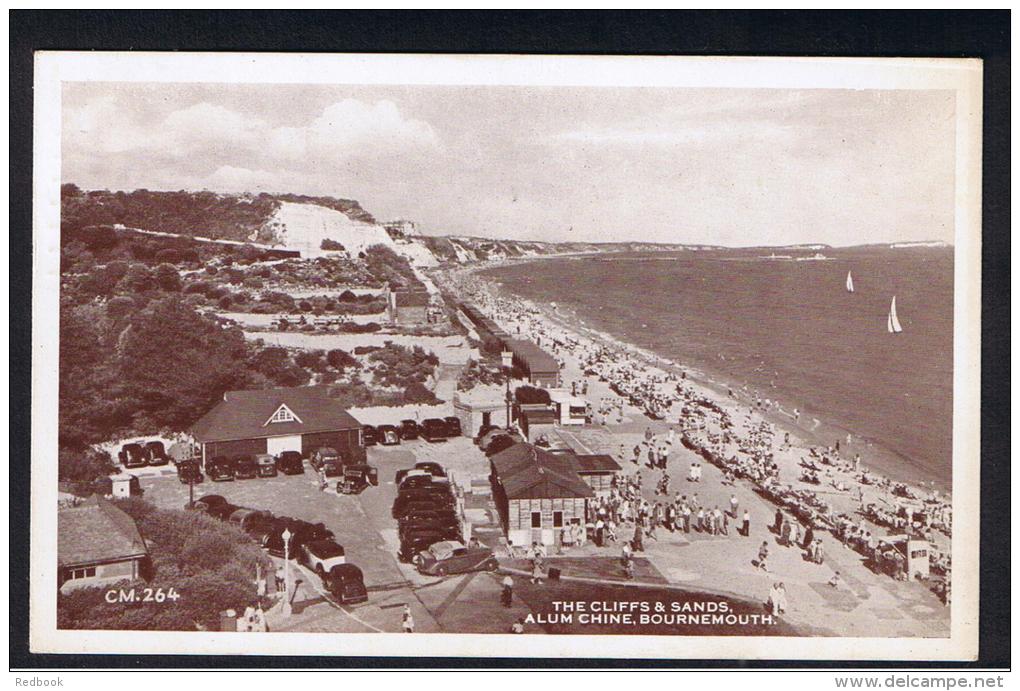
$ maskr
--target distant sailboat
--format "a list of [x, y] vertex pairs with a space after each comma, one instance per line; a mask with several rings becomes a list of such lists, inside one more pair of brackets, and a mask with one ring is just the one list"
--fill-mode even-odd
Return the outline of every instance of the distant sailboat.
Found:
[[846, 282], [846, 288], [847, 292], [851, 293], [855, 292], [852, 276], [850, 271], [848, 271]]
[[903, 330], [897, 316], [895, 295], [892, 300], [890, 310], [887, 319], [887, 329], [889, 333], [899, 333]]

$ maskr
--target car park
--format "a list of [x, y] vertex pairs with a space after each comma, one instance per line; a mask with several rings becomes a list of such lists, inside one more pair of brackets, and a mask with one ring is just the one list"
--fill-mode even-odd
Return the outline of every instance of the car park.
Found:
[[266, 454], [259, 454], [255, 456], [258, 477], [273, 477], [277, 476], [277, 471], [276, 460], [272, 455]]
[[372, 425], [364, 425], [362, 431], [363, 446], [367, 447], [372, 446], [377, 444], [379, 440], [378, 435], [378, 431], [376, 427]]
[[339, 452], [335, 449], [331, 447], [320, 447], [311, 455], [310, 462], [313, 468], [318, 472], [321, 468], [327, 477], [336, 477], [342, 475], [343, 469], [343, 460]]
[[188, 459], [177, 462], [177, 473], [179, 481], [183, 484], [198, 484], [204, 482], [204, 477], [199, 467], [198, 459]]
[[417, 421], [410, 419], [406, 419], [401, 421], [399, 428], [400, 435], [402, 440], [415, 440], [420, 436], [421, 431]]
[[283, 451], [277, 457], [276, 462], [276, 466], [279, 471], [286, 475], [292, 475], [303, 474], [304, 470], [304, 460], [300, 452], [294, 451]]
[[479, 571], [495, 571], [500, 566], [491, 549], [484, 547], [467, 547], [457, 541], [442, 541], [431, 545], [428, 549], [420, 551], [414, 558], [415, 565], [419, 572], [424, 574], [441, 576]]
[[341, 604], [357, 604], [368, 600], [367, 588], [365, 587], [363, 574], [360, 568], [353, 564], [341, 564], [331, 568], [323, 582], [324, 588]]
[[385, 446], [392, 446], [399, 445], [401, 441], [400, 435], [398, 429], [392, 425], [380, 425], [377, 429], [377, 435], [379, 443]]
[[255, 457], [251, 455], [234, 456], [233, 463], [233, 470], [235, 479], [252, 479], [258, 477], [258, 466]]
[[215, 482], [224, 481], [234, 481], [234, 473], [232, 461], [225, 457], [220, 456], [212, 459], [206, 463], [206, 472], [210, 479]]
[[346, 563], [345, 549], [330, 538], [310, 541], [303, 543], [298, 551], [298, 562], [316, 573], [322, 580], [333, 567]]
[[436, 418], [431, 418], [423, 421], [421, 426], [422, 430], [422, 438], [429, 442], [434, 443], [446, 441], [446, 434], [447, 428], [446, 424], [442, 419]]
[[462, 435], [462, 429], [460, 419], [455, 416], [448, 416], [443, 419], [446, 429], [446, 436], [449, 438], [458, 437]]
[[146, 466], [148, 463], [147, 455], [143, 446], [138, 443], [129, 443], [122, 446], [121, 450], [118, 454], [118, 459], [121, 465], [125, 468], [138, 468]]
[[162, 441], [151, 441], [146, 443], [144, 447], [148, 460], [148, 464], [152, 466], [160, 466], [167, 465], [170, 461], [164, 445]]

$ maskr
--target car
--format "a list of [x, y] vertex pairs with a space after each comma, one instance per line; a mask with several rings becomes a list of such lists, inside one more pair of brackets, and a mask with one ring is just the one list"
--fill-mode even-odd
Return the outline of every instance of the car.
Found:
[[310, 461], [311, 465], [317, 472], [322, 469], [327, 477], [334, 477], [342, 475], [343, 469], [343, 460], [339, 452], [335, 449], [331, 447], [321, 447], [312, 454]]
[[148, 464], [148, 459], [144, 447], [138, 443], [129, 443], [122, 446], [121, 450], [118, 454], [118, 459], [121, 465], [126, 469], [143, 467]]
[[207, 510], [206, 514], [223, 521], [227, 521], [233, 513], [242, 507], [226, 502], [211, 507]]
[[361, 569], [353, 564], [341, 564], [331, 568], [324, 580], [324, 585], [329, 593], [341, 604], [357, 604], [368, 600], [367, 590], [364, 584], [364, 579]]
[[366, 447], [372, 446], [378, 443], [378, 431], [376, 427], [372, 425], [363, 425], [363, 445]]
[[258, 477], [273, 477], [277, 476], [277, 471], [276, 460], [272, 455], [266, 454], [259, 454], [255, 456], [257, 472]]
[[424, 476], [431, 477], [431, 474], [424, 470], [416, 468], [405, 468], [397, 471], [394, 477], [394, 481], [399, 487], [407, 478], [415, 476]]
[[323, 580], [328, 572], [335, 566], [346, 563], [344, 547], [338, 544], [331, 538], [309, 541], [302, 544], [298, 550], [298, 562], [313, 571]]
[[258, 477], [258, 467], [255, 456], [251, 455], [243, 455], [232, 458], [234, 475], [235, 479], [252, 479]]
[[398, 491], [397, 501], [431, 501], [438, 502], [444, 505], [452, 505], [456, 502], [449, 483], [435, 477], [429, 485], [422, 487], [400, 488]]
[[484, 453], [490, 458], [495, 455], [515, 445], [522, 441], [509, 434], [500, 434], [492, 437], [488, 444], [483, 449]]
[[246, 519], [242, 528], [247, 535], [258, 544], [263, 544], [267, 536], [273, 531], [277, 518], [269, 511], [257, 511]]
[[398, 429], [392, 425], [380, 425], [377, 429], [377, 435], [379, 443], [385, 446], [390, 446], [399, 445], [401, 441]]
[[407, 494], [401, 493], [394, 502], [392, 509], [392, 516], [397, 519], [405, 515], [412, 509], [419, 509], [436, 511], [455, 507], [455, 499], [451, 494], [432, 493], [422, 490], [416, 489]]
[[400, 422], [399, 431], [402, 440], [415, 440], [420, 436], [421, 431], [417, 421], [410, 419], [405, 419]]
[[421, 426], [422, 432], [422, 438], [429, 442], [434, 443], [442, 442], [446, 441], [446, 434], [447, 428], [446, 424], [442, 419], [436, 418], [430, 418], [423, 421]]
[[443, 418], [446, 428], [446, 436], [451, 438], [454, 437], [458, 437], [462, 435], [462, 429], [460, 419], [455, 416], [448, 416]]
[[258, 532], [259, 526], [267, 526], [272, 524], [274, 517], [271, 512], [245, 508], [239, 508], [227, 517], [228, 522], [238, 526], [241, 530], [250, 535], [254, 532]]
[[408, 489], [425, 488], [432, 486], [433, 482], [442, 478], [435, 478], [430, 474], [422, 472], [423, 473], [408, 474], [404, 476], [399, 485], [400, 490]]
[[409, 510], [404, 512], [398, 520], [398, 532], [404, 531], [418, 524], [425, 524], [431, 522], [450, 524], [459, 524], [459, 519], [454, 507], [439, 507], [430, 505], [426, 507], [413, 507]]
[[422, 461], [416, 463], [414, 467], [416, 469], [423, 470], [435, 477], [441, 478], [445, 478], [447, 474], [443, 466], [436, 462], [430, 461]]
[[491, 432], [496, 431], [500, 429], [498, 426], [490, 424], [480, 426], [477, 434], [474, 439], [474, 442], [476, 445], [480, 445], [483, 439]]
[[397, 557], [400, 562], [409, 563], [421, 552], [428, 549], [432, 545], [445, 539], [443, 533], [436, 531], [426, 532], [419, 532], [401, 539], [400, 545], [397, 553]]
[[206, 495], [194, 501], [195, 507], [207, 512], [212, 507], [228, 503], [224, 497], [220, 495]]
[[484, 547], [476, 547], [470, 548], [457, 541], [442, 541], [432, 545], [426, 550], [420, 551], [414, 558], [414, 563], [418, 571], [423, 574], [441, 576], [479, 571], [494, 571], [498, 569], [499, 565], [497, 560], [491, 549]]
[[210, 479], [215, 482], [224, 481], [234, 481], [234, 471], [231, 459], [220, 456], [212, 459], [206, 463], [206, 472]]
[[279, 557], [284, 557], [284, 543], [282, 535], [285, 529], [290, 531], [289, 554], [290, 558], [296, 559], [301, 546], [307, 542], [335, 537], [333, 532], [329, 530], [321, 523], [314, 524], [301, 520], [288, 517], [277, 517], [262, 542], [262, 546], [268, 550], [271, 555]]
[[337, 484], [337, 491], [344, 494], [358, 494], [369, 486], [378, 486], [378, 472], [376, 468], [370, 465], [364, 464], [344, 466], [342, 479]]
[[302, 454], [296, 451], [283, 451], [277, 457], [276, 462], [276, 466], [279, 471], [286, 475], [295, 475], [304, 473], [304, 460]]
[[478, 445], [482, 451], [488, 453], [490, 446], [495, 439], [506, 436], [510, 438], [514, 443], [524, 441], [524, 439], [517, 430], [494, 427], [479, 437]]
[[177, 473], [179, 481], [183, 484], [199, 484], [204, 481], [204, 477], [199, 467], [198, 459], [186, 459], [177, 463]]
[[146, 443], [144, 447], [148, 457], [148, 464], [151, 466], [160, 466], [167, 465], [170, 461], [163, 442], [159, 441], [151, 441]]
[[453, 506], [448, 506], [432, 501], [407, 501], [401, 502], [397, 501], [392, 508], [392, 516], [399, 521], [414, 514], [440, 512], [446, 510], [452, 510]]
[[411, 539], [417, 534], [425, 532], [433, 532], [442, 533], [442, 540], [459, 540], [462, 534], [460, 524], [454, 516], [445, 515], [432, 519], [426, 519], [419, 516], [415, 520], [399, 523], [398, 537], [402, 540]]

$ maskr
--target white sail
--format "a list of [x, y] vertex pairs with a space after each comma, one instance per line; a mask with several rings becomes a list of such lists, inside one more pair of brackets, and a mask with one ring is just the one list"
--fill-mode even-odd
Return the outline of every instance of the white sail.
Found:
[[887, 319], [887, 329], [889, 333], [899, 333], [903, 330], [898, 318], [896, 308], [896, 300], [894, 295], [892, 300], [890, 310]]
[[847, 292], [852, 293], [854, 292], [854, 286], [851, 272], [848, 271], [846, 282], [846, 288]]

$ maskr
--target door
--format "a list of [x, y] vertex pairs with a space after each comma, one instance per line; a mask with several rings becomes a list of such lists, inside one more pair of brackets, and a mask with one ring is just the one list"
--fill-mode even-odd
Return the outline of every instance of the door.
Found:
[[302, 452], [302, 442], [301, 435], [291, 435], [289, 436], [271, 437], [267, 439], [267, 453], [271, 455], [277, 455], [284, 451], [293, 451]]

